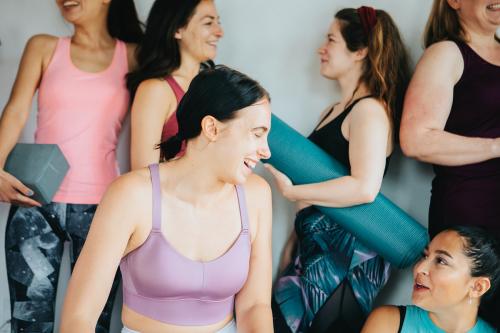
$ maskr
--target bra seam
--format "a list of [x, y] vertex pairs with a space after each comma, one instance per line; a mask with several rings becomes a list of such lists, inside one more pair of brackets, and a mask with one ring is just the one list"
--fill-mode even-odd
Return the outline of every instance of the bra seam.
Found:
[[186, 301], [195, 301], [213, 303], [220, 303], [225, 302], [229, 300], [235, 296], [236, 295], [232, 295], [220, 300], [203, 299], [197, 298], [185, 298], [187, 297], [179, 298], [154, 298], [141, 295], [137, 293], [131, 291], [125, 287], [123, 287], [124, 291], [125, 294], [129, 294], [146, 300], [150, 300], [155, 302], [159, 302], [166, 301], [164, 302]]

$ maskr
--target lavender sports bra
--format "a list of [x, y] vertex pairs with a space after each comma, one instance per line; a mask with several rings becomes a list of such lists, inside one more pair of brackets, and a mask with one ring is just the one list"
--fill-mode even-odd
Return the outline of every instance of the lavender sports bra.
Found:
[[248, 219], [244, 189], [236, 184], [236, 191], [239, 205], [242, 229], [238, 237], [231, 247], [221, 256], [208, 262], [194, 261], [184, 256], [175, 250], [161, 232], [161, 194], [158, 164], [149, 166], [151, 175], [153, 192], [153, 214], [152, 229], [146, 241], [138, 248], [131, 252], [121, 260], [120, 267], [123, 280], [123, 288], [124, 304], [132, 310], [149, 318], [169, 324], [191, 326], [214, 324], [224, 319], [233, 312], [235, 295], [243, 287], [248, 275], [251, 245], [248, 227]]

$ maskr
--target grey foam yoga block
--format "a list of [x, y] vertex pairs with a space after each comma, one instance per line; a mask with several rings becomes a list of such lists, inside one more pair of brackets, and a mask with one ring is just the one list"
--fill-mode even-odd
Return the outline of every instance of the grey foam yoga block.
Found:
[[43, 204], [51, 202], [53, 197], [58, 189], [66, 174], [69, 168], [69, 164], [62, 153], [59, 147], [55, 144], [34, 144], [18, 143], [8, 156], [4, 170], [11, 174], [32, 190], [34, 194], [31, 198]]
[[[428, 242], [427, 230], [420, 224], [383, 195], [379, 194], [373, 203], [341, 208], [317, 207], [324, 213], [354, 235], [366, 246], [380, 254], [387, 260], [399, 268], [404, 268], [413, 264], [420, 256]], [[290, 127], [273, 114], [271, 130], [268, 139], [270, 149], [272, 154], [268, 162], [287, 175], [294, 184], [303, 184], [320, 182], [347, 175], [349, 171], [341, 164], [312, 142]]]

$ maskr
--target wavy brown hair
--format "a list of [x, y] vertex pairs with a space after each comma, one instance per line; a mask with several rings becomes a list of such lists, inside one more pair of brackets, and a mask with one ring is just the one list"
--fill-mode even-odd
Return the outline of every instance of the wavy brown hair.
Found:
[[411, 76], [408, 54], [401, 37], [398, 29], [389, 14], [382, 10], [376, 10], [377, 21], [369, 33], [365, 33], [359, 16], [356, 9], [348, 8], [339, 11], [334, 17], [339, 20], [341, 33], [346, 43], [348, 49], [353, 52], [367, 47], [367, 53], [362, 74], [359, 83], [364, 83], [372, 95], [384, 104], [389, 117], [392, 121], [394, 136], [397, 142], [404, 96]]
[[466, 34], [461, 24], [456, 10], [449, 6], [447, 0], [434, 0], [430, 15], [427, 22], [424, 32], [424, 47], [426, 48], [435, 43], [440, 41], [447, 40], [467, 42]]

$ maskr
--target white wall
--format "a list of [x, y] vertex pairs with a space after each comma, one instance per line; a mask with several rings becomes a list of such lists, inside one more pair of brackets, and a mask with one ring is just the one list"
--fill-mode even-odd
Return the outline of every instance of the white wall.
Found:
[[[272, 96], [273, 112], [304, 134], [310, 133], [321, 111], [338, 97], [337, 86], [319, 76], [319, 64], [316, 51], [322, 42], [334, 13], [341, 8], [368, 5], [387, 10], [399, 26], [407, 45], [414, 64], [421, 54], [421, 35], [432, 1], [410, 0], [402, 1], [388, 0], [356, 1], [340, 0], [335, 1], [313, 0], [304, 1], [292, 0], [216, 0], [225, 32], [225, 36], [220, 44], [217, 62], [232, 66], [259, 80]], [[4, 106], [8, 98], [23, 48], [28, 38], [35, 33], [48, 33], [56, 35], [69, 35], [72, 29], [61, 18], [53, 0], [0, 0], [0, 106]], [[399, 151], [394, 155], [382, 189], [383, 193], [426, 226], [431, 174], [430, 167], [402, 157]], [[284, 200], [275, 192], [273, 196], [274, 211], [273, 216], [273, 258], [276, 267], [282, 246], [292, 227], [294, 213], [292, 205]], [[409, 270], [394, 272], [388, 285], [378, 299], [378, 303], [408, 303], [411, 290], [411, 275]], [[4, 249], [4, 229], [9, 206], [0, 203], [0, 325], [9, 318], [9, 308]], [[119, 157], [122, 170], [128, 170], [128, 146], [128, 123], [120, 140]], [[37, 112], [33, 111], [20, 141], [32, 142]], [[60, 292], [65, 290], [69, 267], [66, 254], [61, 274]], [[144, 19], [153, 0], [136, 0], [139, 11]], [[119, 332], [119, 318], [117, 314], [113, 320], [112, 333]], [[61, 303], [63, 291], [58, 294], [58, 309]]]

